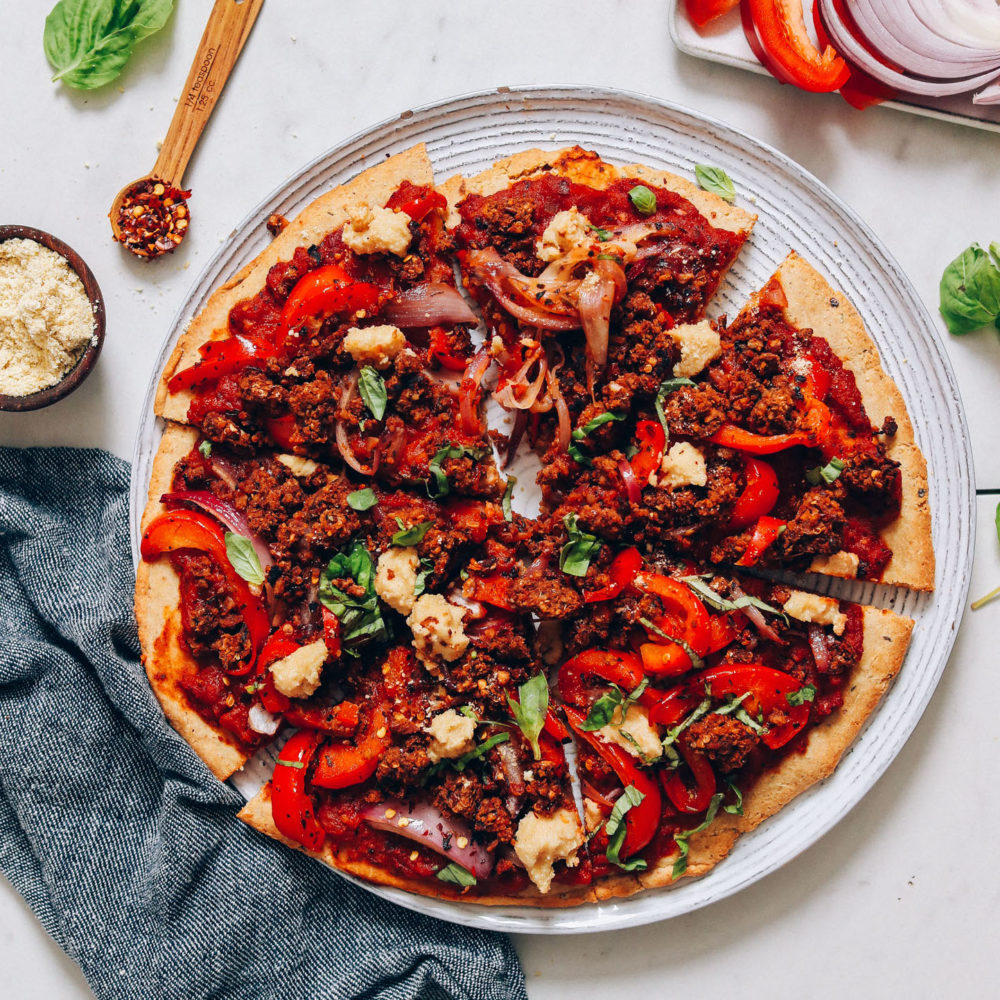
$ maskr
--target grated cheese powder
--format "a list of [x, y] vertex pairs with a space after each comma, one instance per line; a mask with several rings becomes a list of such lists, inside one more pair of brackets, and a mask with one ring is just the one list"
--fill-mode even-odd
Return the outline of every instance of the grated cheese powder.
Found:
[[0, 243], [0, 394], [26, 396], [55, 384], [73, 367], [94, 336], [95, 321], [91, 305], [80, 279], [62, 256], [32, 240], [11, 239]]

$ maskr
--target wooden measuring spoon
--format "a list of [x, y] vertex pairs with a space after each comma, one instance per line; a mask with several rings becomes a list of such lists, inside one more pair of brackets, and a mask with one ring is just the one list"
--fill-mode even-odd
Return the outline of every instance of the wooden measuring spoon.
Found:
[[181, 190], [184, 171], [265, 0], [216, 0], [187, 78], [183, 95], [179, 101], [158, 157], [150, 174], [128, 184], [116, 195], [109, 213], [114, 238], [137, 256], [150, 259], [171, 251], [181, 242], [191, 222], [186, 199], [191, 192]]

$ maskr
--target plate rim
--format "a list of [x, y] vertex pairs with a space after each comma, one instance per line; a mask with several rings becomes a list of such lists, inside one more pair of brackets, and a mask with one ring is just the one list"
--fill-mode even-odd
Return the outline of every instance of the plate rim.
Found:
[[[200, 271], [171, 320], [147, 388], [134, 446], [130, 490], [130, 536], [134, 565], [138, 566], [138, 528], [148, 492], [148, 476], [140, 475], [152, 462], [144, 438], [150, 432], [157, 440], [166, 423], [152, 412], [158, 380], [198, 291], [232, 249], [233, 236], [250, 231], [263, 214], [273, 211], [325, 163], [332, 164], [359, 144], [381, 142], [380, 149], [393, 143], [393, 126], [427, 123], [438, 114], [465, 109], [456, 121], [467, 124], [471, 111], [486, 102], [546, 100], [562, 105], [582, 100], [590, 113], [615, 119], [615, 108], [605, 109], [601, 101], [633, 103], [660, 120], [665, 128], [677, 129], [677, 117], [695, 121], [722, 143], [751, 150], [820, 192], [828, 205], [837, 209], [855, 228], [877, 263], [885, 267], [910, 305], [922, 318], [920, 341], [934, 354], [940, 376], [950, 393], [942, 405], [951, 407], [961, 437], [955, 460], [966, 473], [959, 485], [967, 495], [967, 542], [959, 560], [962, 579], [949, 604], [961, 608], [967, 597], [976, 530], [973, 456], [964, 405], [952, 366], [920, 296], [894, 257], [865, 221], [823, 182], [778, 149], [708, 114], [650, 95], [611, 87], [566, 83], [488, 88], [431, 102], [360, 129], [296, 169], [246, 213]], [[561, 934], [614, 930], [672, 918], [724, 899], [775, 871], [818, 842], [873, 788], [911, 736], [938, 684], [958, 633], [953, 628], [933, 652], [933, 666], [915, 700], [905, 707], [905, 724], [894, 729], [896, 741], [891, 751], [880, 750], [844, 807], [812, 829], [804, 842], [789, 846], [743, 881], [717, 893], [698, 892], [729, 859], [702, 878], [627, 898], [554, 910], [518, 906], [494, 907], [436, 899], [364, 882], [340, 872], [336, 873], [367, 890], [405, 907], [455, 923], [498, 931]], [[630, 912], [629, 900], [666, 899], [683, 894], [686, 905], [667, 912]], [[869, 729], [867, 722], [845, 755], [845, 759]], [[810, 795], [822, 789], [822, 781], [803, 794]], [[877, 721], [883, 701], [868, 721]], [[881, 357], [887, 352], [876, 342]], [[511, 151], [522, 144], [514, 140]]]

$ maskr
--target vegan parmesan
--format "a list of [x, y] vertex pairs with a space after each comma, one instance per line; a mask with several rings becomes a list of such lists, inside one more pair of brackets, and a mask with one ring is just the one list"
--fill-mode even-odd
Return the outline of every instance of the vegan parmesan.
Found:
[[95, 323], [92, 307], [81, 281], [62, 256], [32, 240], [12, 239], [0, 243], [0, 393], [13, 396], [26, 396], [52, 386], [71, 370], [95, 336]]

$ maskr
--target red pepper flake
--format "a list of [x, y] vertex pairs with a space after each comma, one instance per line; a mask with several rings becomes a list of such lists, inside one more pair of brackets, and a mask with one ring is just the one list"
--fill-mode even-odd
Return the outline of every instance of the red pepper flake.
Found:
[[132, 252], [140, 256], [150, 258], [172, 251], [183, 239], [190, 221], [187, 199], [191, 194], [190, 190], [182, 190], [155, 179], [145, 179], [136, 183], [121, 200], [117, 221], [122, 243]]

